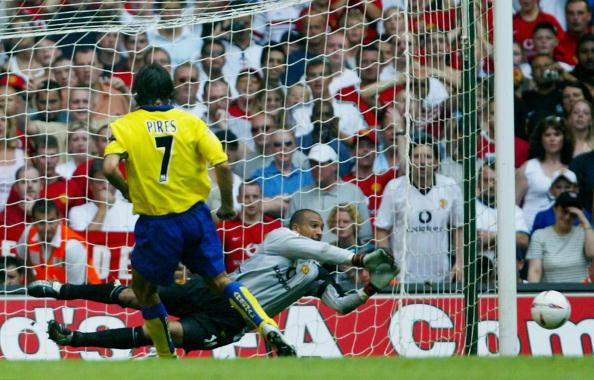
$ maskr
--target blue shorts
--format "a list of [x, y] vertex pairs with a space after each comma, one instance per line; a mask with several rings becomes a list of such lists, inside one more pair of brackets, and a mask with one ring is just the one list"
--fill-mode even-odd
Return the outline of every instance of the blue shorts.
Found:
[[191, 272], [199, 274], [205, 278], [213, 278], [225, 271], [224, 260], [222, 246], [220, 241], [208, 207], [204, 202], [199, 202], [183, 213], [160, 216], [140, 216], [135, 227], [135, 244], [131, 259], [132, 267], [151, 283], [162, 286], [167, 286], [173, 283], [175, 271], [181, 261]]

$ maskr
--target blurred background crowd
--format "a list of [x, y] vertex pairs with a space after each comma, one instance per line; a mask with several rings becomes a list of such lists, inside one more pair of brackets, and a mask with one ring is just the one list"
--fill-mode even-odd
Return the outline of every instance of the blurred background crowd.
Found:
[[[175, 85], [172, 104], [203, 119], [223, 143], [233, 168], [237, 219], [218, 223], [229, 272], [250, 256], [269, 231], [282, 226], [298, 208], [319, 210], [326, 222], [324, 241], [362, 253], [379, 246], [390, 248], [405, 270], [400, 280], [409, 283], [441, 283], [462, 280], [463, 204], [471, 182], [464, 178], [463, 159], [476, 156], [477, 260], [482, 282], [493, 282], [496, 262], [497, 210], [492, 0], [475, 0], [475, 67], [477, 124], [464, 123], [462, 100], [465, 92], [461, 1], [457, 0], [317, 0], [274, 10], [205, 23], [175, 22], [245, 4], [235, 1], [28, 1], [5, 1], [0, 18], [13, 21], [1, 25], [11, 37], [0, 40], [0, 231], [5, 265], [0, 280], [15, 286], [37, 278], [62, 278], [74, 283], [100, 281], [99, 271], [87, 254], [91, 233], [132, 232], [136, 218], [129, 203], [107, 183], [101, 169], [103, 153], [109, 137], [109, 122], [135, 108], [131, 86], [136, 72], [147, 63], [157, 62], [169, 70]], [[591, 0], [519, 0], [514, 2], [514, 111], [516, 182], [516, 251], [519, 279], [530, 282], [590, 282], [594, 242], [591, 224], [594, 182], [593, 98], [594, 94], [594, 41]], [[331, 268], [347, 287], [364, 282], [367, 273], [352, 268]], [[107, 21], [140, 28], [138, 33], [84, 30]], [[24, 22], [40, 31], [35, 37], [13, 36]], [[477, 133], [477, 152], [465, 151], [462, 140], [471, 133]], [[207, 203], [215, 211], [220, 203], [215, 185]], [[74, 23], [83, 26], [61, 33], [53, 32]]]

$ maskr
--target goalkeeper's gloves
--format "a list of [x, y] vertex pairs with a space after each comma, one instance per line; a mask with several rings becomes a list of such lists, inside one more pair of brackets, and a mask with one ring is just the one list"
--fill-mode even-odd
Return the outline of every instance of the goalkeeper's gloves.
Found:
[[399, 271], [399, 267], [395, 264], [380, 264], [375, 271], [370, 272], [370, 283], [376, 291], [380, 291], [389, 285], [392, 280], [398, 275]]
[[387, 248], [378, 248], [370, 253], [366, 254], [359, 253], [354, 255], [352, 259], [352, 263], [354, 266], [364, 268], [371, 272], [375, 271], [377, 267], [381, 264], [388, 264], [392, 265], [394, 263], [394, 259], [392, 255]]
[[399, 272], [399, 268], [396, 264], [392, 263], [382, 263], [377, 266], [375, 270], [370, 271], [370, 281], [363, 290], [368, 295], [366, 296], [370, 296], [382, 290], [388, 286], [393, 279], [397, 276]]

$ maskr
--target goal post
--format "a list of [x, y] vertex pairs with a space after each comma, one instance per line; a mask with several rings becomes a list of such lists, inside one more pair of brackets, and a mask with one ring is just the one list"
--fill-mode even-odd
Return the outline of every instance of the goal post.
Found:
[[497, 154], [497, 189], [499, 210], [497, 223], [498, 227], [497, 246], [500, 253], [498, 259], [499, 338], [499, 353], [504, 356], [513, 356], [518, 354], [517, 340], [518, 332], [517, 291], [515, 232], [513, 226], [509, 221], [514, 220], [515, 195], [514, 141], [514, 99], [510, 95], [513, 91], [513, 59], [511, 46], [513, 41], [513, 35], [511, 27], [513, 10], [511, 2], [505, 1], [499, 1], [494, 3], [494, 15], [495, 41], [494, 59], [497, 70], [495, 76], [495, 98], [496, 106], [495, 115]]

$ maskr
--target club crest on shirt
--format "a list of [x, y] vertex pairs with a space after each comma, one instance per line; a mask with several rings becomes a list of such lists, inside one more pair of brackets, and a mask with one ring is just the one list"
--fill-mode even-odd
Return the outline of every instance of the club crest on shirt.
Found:
[[442, 199], [439, 200], [439, 206], [441, 209], [445, 209], [446, 208], [448, 204], [447, 200], [442, 198]]

